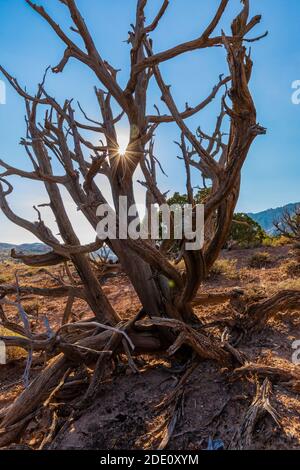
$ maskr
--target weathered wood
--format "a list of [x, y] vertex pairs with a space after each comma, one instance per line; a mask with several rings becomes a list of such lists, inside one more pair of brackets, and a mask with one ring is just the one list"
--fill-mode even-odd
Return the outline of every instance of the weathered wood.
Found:
[[[28, 388], [24, 390], [20, 396], [16, 400], [12, 406], [8, 409], [7, 413], [1, 423], [0, 438], [0, 447], [3, 447], [17, 438], [18, 435], [23, 428], [32, 412], [49, 396], [53, 388], [55, 388], [65, 373], [69, 366], [63, 354], [61, 354], [53, 359], [48, 365], [41, 375], [40, 375], [32, 382]], [[15, 427], [12, 432], [6, 432], [6, 428], [10, 428], [15, 425]]]
[[17, 251], [13, 249], [11, 251], [11, 257], [14, 259], [21, 260], [25, 264], [29, 266], [35, 267], [39, 267], [54, 266], [61, 264], [68, 259], [63, 256], [53, 252], [43, 254], [35, 255], [25, 255], [22, 253], [15, 252]]
[[[118, 71], [103, 59], [74, 0], [63, 1], [73, 22], [72, 28], [80, 36], [84, 47], [77, 46], [44, 8], [26, 0], [29, 6], [48, 23], [66, 48], [61, 61], [52, 69], [54, 73], [61, 73], [71, 57], [87, 66], [94, 74], [100, 86], [95, 89], [95, 99], [102, 117], [102, 123], [90, 119], [80, 106], [86, 122], [78, 122], [71, 102], [67, 100], [61, 105], [46, 92], [44, 79], [33, 97], [0, 65], [0, 70], [20, 96], [26, 101], [26, 139], [22, 139], [22, 144], [34, 168], [34, 172], [24, 172], [0, 161], [5, 171], [0, 176], [0, 208], [9, 220], [30, 232], [51, 248], [54, 252], [33, 258], [17, 254], [25, 263], [33, 266], [54, 265], [61, 260], [71, 260], [80, 278], [81, 285], [63, 286], [51, 289], [28, 287], [0, 286], [0, 296], [30, 294], [69, 298], [64, 321], [68, 320], [73, 298], [79, 297], [87, 302], [98, 323], [115, 326], [121, 322], [119, 317], [103, 290], [88, 254], [101, 246], [103, 241], [82, 245], [68, 214], [61, 190], [61, 184], [95, 231], [99, 220], [96, 214], [98, 205], [108, 203], [96, 181], [97, 174], [105, 175], [110, 186], [116, 215], [120, 214], [119, 198], [125, 195], [129, 207], [136, 204], [133, 180], [135, 172], [140, 165], [144, 175], [148, 201], [164, 202], [166, 197], [158, 187], [155, 168], [160, 162], [154, 155], [154, 133], [160, 123], [175, 122], [180, 134], [189, 203], [195, 204], [191, 179], [191, 166], [198, 170], [200, 180], [211, 179], [211, 189], [205, 201], [205, 233], [209, 232], [204, 248], [190, 251], [181, 246], [181, 254], [186, 272], [179, 271], [170, 258], [169, 250], [157, 250], [153, 240], [111, 239], [104, 240], [118, 257], [122, 269], [128, 276], [141, 302], [145, 315], [151, 318], [150, 326], [137, 321], [129, 325], [127, 332], [135, 347], [135, 353], [166, 351], [173, 354], [185, 343], [203, 358], [215, 360], [221, 364], [230, 362], [232, 358], [242, 361], [242, 355], [231, 347], [192, 329], [189, 324], [199, 321], [193, 311], [198, 289], [218, 256], [229, 232], [239, 192], [242, 169], [254, 139], [266, 130], [257, 123], [255, 106], [250, 92], [249, 85], [253, 65], [244, 45], [245, 38], [260, 21], [260, 16], [250, 17], [250, 0], [243, 0], [242, 9], [233, 21], [231, 35], [213, 36], [223, 16], [229, 0], [221, 0], [212, 19], [199, 37], [158, 53], [154, 52], [149, 34], [156, 29], [170, 2], [164, 1], [153, 20], [147, 26], [145, 16], [146, 0], [137, 0], [133, 32], [129, 32], [130, 56], [130, 73], [124, 90], [118, 81]], [[90, 335], [79, 328], [78, 332], [63, 330], [56, 337], [56, 347], [65, 353], [56, 358], [8, 410], [2, 426], [16, 426], [18, 432], [32, 410], [38, 407], [44, 394], [57, 385], [64, 373], [70, 360], [76, 363], [93, 361], [106, 354], [105, 345], [113, 343], [111, 331], [98, 332], [91, 328]], [[226, 51], [228, 72], [225, 78], [220, 77], [212, 92], [197, 105], [180, 111], [160, 69], [160, 64], [184, 53], [215, 46], [223, 47]], [[8, 197], [14, 190], [7, 178], [11, 175], [42, 181], [49, 199], [49, 207], [58, 226], [59, 238], [47, 227], [42, 217], [42, 207], [36, 207], [37, 221], [31, 222], [16, 214], [9, 205]], [[221, 112], [212, 135], [207, 135], [201, 129], [194, 133], [185, 120], [207, 107], [221, 90], [225, 90], [221, 99]], [[149, 83], [152, 75], [161, 91], [162, 99], [168, 110], [168, 115], [154, 117], [147, 114]], [[125, 155], [120, 154], [116, 124], [125, 115], [131, 129]], [[222, 129], [224, 117], [229, 117], [229, 137], [225, 144]], [[54, 175], [55, 160], [65, 172], [60, 176]], [[116, 102], [122, 111], [116, 117], [113, 112]], [[127, 214], [127, 225], [136, 218]], [[10, 439], [0, 435], [0, 444]], [[95, 380], [102, 377], [98, 367]], [[231, 99], [232, 107], [227, 104], [226, 98]], [[97, 143], [102, 133], [104, 142]], [[44, 109], [45, 119], [39, 122]]]

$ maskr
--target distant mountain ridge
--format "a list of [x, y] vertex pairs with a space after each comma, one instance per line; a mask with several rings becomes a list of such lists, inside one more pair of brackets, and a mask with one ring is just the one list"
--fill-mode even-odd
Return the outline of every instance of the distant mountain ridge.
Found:
[[18, 252], [29, 253], [46, 253], [46, 252], [50, 251], [50, 249], [47, 245], [40, 243], [28, 243], [20, 244], [0, 243], [0, 252], [9, 252], [13, 249], [17, 250]]
[[296, 203], [291, 203], [281, 207], [268, 209], [264, 211], [256, 213], [248, 213], [247, 215], [255, 221], [264, 229], [266, 233], [273, 236], [276, 232], [274, 225], [274, 221], [280, 221], [284, 213], [287, 212], [293, 213], [300, 204], [300, 202]]

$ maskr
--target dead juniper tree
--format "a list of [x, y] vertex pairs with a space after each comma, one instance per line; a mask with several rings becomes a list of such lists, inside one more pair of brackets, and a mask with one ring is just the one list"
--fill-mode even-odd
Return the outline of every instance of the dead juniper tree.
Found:
[[[149, 198], [161, 204], [166, 200], [156, 184], [155, 162], [150, 151], [154, 131], [161, 123], [176, 122], [181, 131], [190, 203], [193, 199], [190, 177], [190, 166], [196, 166], [202, 175], [211, 180], [212, 189], [205, 205], [205, 218], [207, 222], [217, 212], [215, 231], [204, 251], [182, 252], [187, 272], [182, 276], [169, 261], [164, 249], [158, 251], [145, 240], [107, 240], [131, 281], [147, 314], [189, 320], [192, 314], [190, 303], [206, 273], [217, 257], [227, 236], [239, 191], [241, 169], [255, 136], [266, 131], [256, 122], [256, 110], [248, 87], [253, 63], [244, 45], [244, 37], [260, 22], [260, 17], [249, 18], [249, 1], [245, 1], [241, 12], [232, 24], [232, 35], [212, 36], [229, 2], [221, 1], [214, 18], [198, 39], [155, 54], [149, 35], [158, 25], [170, 2], [165, 1], [153, 22], [147, 26], [144, 11], [147, 1], [137, 1], [136, 21], [128, 40], [131, 45], [131, 72], [126, 88], [122, 90], [118, 83], [117, 70], [102, 58], [76, 5], [74, 0], [63, 2], [69, 10], [76, 31], [86, 48], [80, 48], [54, 21], [43, 8], [30, 1], [26, 2], [46, 20], [66, 46], [64, 57], [52, 72], [61, 73], [71, 58], [78, 60], [91, 69], [104, 89], [98, 87], [95, 91], [102, 117], [102, 123], [88, 121], [83, 124], [77, 120], [70, 100], [61, 105], [46, 92], [44, 80], [35, 96], [31, 96], [2, 68], [3, 73], [26, 103], [27, 136], [22, 142], [35, 170], [28, 173], [1, 162], [5, 170], [1, 178], [15, 175], [43, 182], [48, 193], [50, 207], [55, 217], [63, 243], [58, 240], [45, 225], [39, 213], [37, 223], [31, 223], [14, 214], [9, 205], [8, 196], [13, 189], [7, 181], [8, 190], [1, 190], [1, 207], [6, 216], [15, 223], [27, 229], [52, 248], [54, 260], [71, 259], [81, 278], [87, 300], [98, 319], [114, 324], [119, 320], [102, 291], [93, 273], [86, 254], [96, 248], [97, 243], [82, 247], [67, 215], [60, 191], [61, 186], [65, 187], [76, 205], [95, 229], [99, 220], [96, 215], [97, 206], [106, 201], [94, 178], [99, 173], [106, 174], [110, 185], [116, 212], [120, 196], [127, 196], [129, 206], [135, 204], [132, 175], [139, 165], [144, 173]], [[188, 51], [221, 46], [226, 50], [229, 73], [225, 78], [221, 77], [211, 94], [199, 104], [180, 113], [173, 99], [170, 87], [165, 84], [158, 65]], [[199, 112], [211, 102], [225, 85], [229, 88], [222, 98], [222, 111], [212, 136], [201, 134], [199, 139], [186, 124], [185, 120]], [[169, 110], [169, 115], [146, 115], [147, 86], [151, 79], [155, 80], [162, 93], [162, 99]], [[125, 114], [130, 126], [130, 139], [125, 157], [120, 155], [116, 128], [115, 124]], [[221, 125], [225, 115], [230, 116], [230, 133], [226, 146], [222, 141]], [[56, 158], [66, 172], [63, 176], [55, 175], [51, 158]], [[106, 142], [95, 147], [93, 135], [90, 139], [82, 136], [83, 131], [89, 131]], [[116, 102], [122, 110], [119, 116], [113, 116], [111, 101]], [[44, 123], [37, 121], [42, 107], [46, 108]], [[86, 147], [92, 152], [92, 159], [86, 159]], [[192, 149], [192, 156], [186, 149], [187, 142]], [[232, 102], [231, 109], [226, 102], [227, 96]], [[172, 281], [169, 288], [164, 279]]]
[[279, 221], [274, 221], [274, 225], [278, 233], [282, 235], [291, 241], [294, 245], [294, 250], [299, 260], [300, 258], [300, 206], [297, 206], [293, 212], [285, 211], [285, 212]]
[[291, 212], [286, 210], [285, 212], [279, 221], [275, 221], [274, 224], [275, 228], [277, 229], [279, 233], [290, 239], [300, 243], [300, 206], [297, 206], [295, 210]]
[[[1, 71], [16, 91], [25, 100], [27, 133], [21, 143], [33, 166], [32, 172], [21, 170], [1, 161], [0, 207], [9, 220], [29, 231], [52, 249], [50, 254], [27, 257], [14, 252], [14, 256], [33, 266], [48, 266], [72, 261], [80, 279], [80, 285], [64, 285], [50, 290], [18, 286], [0, 286], [3, 305], [7, 296], [17, 293], [19, 301], [25, 293], [84, 299], [90, 307], [93, 317], [90, 321], [64, 325], [58, 332], [34, 335], [19, 326], [10, 325], [23, 334], [23, 338], [2, 338], [7, 343], [38, 351], [46, 350], [53, 358], [44, 372], [25, 390], [11, 407], [3, 412], [1, 427], [6, 432], [0, 435], [0, 445], [14, 440], [34, 412], [66, 375], [79, 364], [97, 363], [86, 397], [92, 398], [114, 352], [121, 349], [130, 356], [130, 347], [135, 348], [135, 353], [166, 351], [174, 353], [185, 343], [200, 356], [224, 363], [234, 357], [240, 360], [240, 354], [230, 346], [196, 331], [192, 326], [197, 319], [193, 311], [198, 289], [223, 247], [229, 232], [239, 193], [242, 168], [254, 139], [266, 130], [257, 123], [256, 111], [249, 87], [253, 63], [245, 45], [262, 37], [247, 37], [262, 17], [250, 17], [250, 0], [242, 0], [241, 11], [231, 24], [231, 32], [216, 32], [230, 0], [222, 0], [210, 23], [199, 37], [157, 53], [150, 35], [158, 27], [170, 1], [164, 0], [155, 18], [149, 24], [145, 17], [146, 0], [137, 0], [136, 19], [129, 36], [131, 69], [127, 84], [123, 90], [118, 81], [118, 71], [102, 57], [74, 0], [61, 0], [73, 20], [72, 30], [81, 41], [75, 42], [41, 6], [27, 0], [27, 4], [46, 21], [66, 47], [62, 60], [51, 71], [62, 74], [70, 59], [79, 61], [93, 72], [97, 81], [95, 95], [102, 118], [101, 122], [91, 119], [80, 106], [84, 119], [82, 123], [70, 99], [60, 104], [47, 92], [44, 79], [33, 97], [1, 66]], [[168, 243], [162, 243], [159, 250], [150, 240], [107, 239], [106, 243], [112, 249], [132, 284], [142, 304], [142, 315], [130, 321], [120, 319], [102, 289], [88, 254], [101, 247], [101, 240], [82, 246], [65, 208], [61, 188], [67, 191], [77, 207], [95, 231], [99, 220], [96, 214], [98, 205], [108, 203], [95, 179], [98, 174], [105, 175], [110, 186], [117, 216], [119, 211], [119, 196], [126, 196], [129, 206], [135, 204], [133, 174], [139, 166], [144, 176], [143, 184], [147, 189], [146, 204], [167, 202], [157, 183], [158, 159], [153, 155], [154, 132], [161, 123], [175, 123], [178, 127], [189, 201], [193, 205], [194, 198], [191, 176], [191, 167], [199, 169], [199, 180], [209, 180], [211, 188], [205, 201], [205, 220], [206, 240], [203, 250], [186, 251], [183, 243], [179, 254], [185, 265], [185, 273], [179, 271], [169, 257]], [[219, 80], [208, 97], [182, 111], [178, 109], [170, 86], [166, 84], [159, 65], [187, 52], [215, 47], [224, 48], [228, 70]], [[8, 179], [12, 175], [43, 183], [59, 230], [59, 238], [52, 233], [43, 220], [41, 208], [36, 208], [38, 219], [34, 223], [26, 220], [12, 210], [8, 199], [14, 188]], [[199, 129], [194, 132], [186, 123], [186, 119], [201, 112], [220, 93], [221, 113], [217, 120], [214, 132], [210, 135]], [[146, 105], [150, 80], [155, 80], [168, 113], [148, 115]], [[130, 127], [130, 139], [124, 156], [120, 155], [116, 123], [125, 117]], [[224, 135], [222, 126], [224, 119], [229, 123], [229, 135]], [[120, 109], [118, 116], [113, 113], [116, 104]], [[54, 171], [58, 164], [65, 174]], [[141, 322], [143, 316], [151, 317]], [[87, 159], [87, 151], [93, 156]]]

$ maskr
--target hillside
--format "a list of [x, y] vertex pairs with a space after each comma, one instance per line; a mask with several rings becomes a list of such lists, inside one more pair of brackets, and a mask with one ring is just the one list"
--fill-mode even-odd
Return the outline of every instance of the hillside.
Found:
[[274, 221], [280, 220], [282, 216], [285, 212], [293, 212], [300, 203], [291, 203], [281, 207], [268, 209], [264, 211], [256, 213], [248, 213], [248, 215], [262, 227], [268, 234], [272, 235], [276, 232], [274, 225], [273, 226]]
[[[130, 449], [156, 450], [162, 439], [162, 434], [175, 414], [173, 397], [176, 383], [185, 390], [182, 415], [176, 420], [170, 433], [168, 448], [179, 452], [184, 449], [197, 451], [207, 449], [210, 438], [219, 439], [225, 449], [237, 448], [236, 437], [250, 411], [256, 388], [254, 373], [242, 378], [226, 367], [222, 368], [213, 360], [201, 360], [185, 368], [185, 351], [175, 356], [136, 356], [111, 369], [106, 380], [102, 380], [101, 391], [91, 406], [86, 406], [84, 413], [79, 413], [73, 417], [72, 411], [78, 404], [87, 390], [92, 369], [79, 368], [75, 375], [66, 378], [60, 389], [56, 390], [49, 407], [42, 405], [35, 415], [30, 414], [22, 434], [22, 449], [38, 449], [49, 434], [51, 423], [51, 412], [57, 412], [58, 417], [47, 445], [49, 449], [87, 449], [91, 450]], [[239, 302], [245, 299], [251, 304], [260, 300], [264, 300], [285, 289], [300, 289], [300, 279], [290, 276], [288, 268], [294, 260], [289, 246], [223, 251], [214, 271], [197, 292], [208, 299], [195, 307], [195, 313], [203, 325], [201, 332], [206, 331], [220, 339], [225, 327], [233, 324]], [[259, 363], [261, 367], [260, 385], [265, 379], [263, 369], [286, 372], [281, 376], [269, 376], [274, 384], [269, 403], [282, 425], [278, 425], [268, 414], [262, 414], [248, 445], [252, 449], [300, 449], [300, 407], [298, 382], [289, 381], [291, 371], [297, 376], [297, 368], [292, 366], [293, 342], [299, 338], [300, 320], [299, 313], [284, 311], [272, 314], [262, 328], [251, 333], [251, 342], [231, 327], [233, 341], [238, 341], [238, 351], [252, 363]], [[127, 276], [120, 271], [102, 282], [102, 288], [114, 308], [124, 321], [134, 318], [142, 306]], [[29, 316], [32, 333], [36, 335], [44, 331], [44, 317], [48, 319], [51, 329], [56, 332], [60, 327], [66, 303], [66, 298], [27, 297], [21, 302]], [[26, 355], [21, 351], [10, 348], [8, 364], [0, 366], [0, 413], [16, 399], [25, 389], [22, 379], [26, 365]], [[54, 288], [59, 286], [61, 271], [59, 267], [50, 267], [50, 273], [20, 265], [18, 270], [22, 287], [29, 286]], [[92, 318], [89, 306], [81, 299], [76, 299], [73, 305], [70, 322], [88, 321]], [[30, 380], [40, 377], [43, 360], [40, 351], [35, 351], [30, 372]], [[15, 265], [0, 263], [0, 276], [9, 284], [14, 283]], [[268, 252], [269, 263], [267, 268], [249, 268], [250, 261], [261, 252]], [[6, 306], [5, 311], [10, 321], [15, 321], [16, 310], [11, 306]], [[68, 279], [66, 273], [61, 278], [65, 283]], [[72, 268], [72, 274], [77, 280], [76, 273]]]
[[16, 244], [4, 243], [0, 243], [0, 252], [1, 256], [10, 255], [11, 250], [14, 249], [19, 252], [26, 253], [45, 253], [45, 252], [49, 251], [49, 247], [47, 247], [47, 245], [40, 243], [26, 243], [18, 245]]

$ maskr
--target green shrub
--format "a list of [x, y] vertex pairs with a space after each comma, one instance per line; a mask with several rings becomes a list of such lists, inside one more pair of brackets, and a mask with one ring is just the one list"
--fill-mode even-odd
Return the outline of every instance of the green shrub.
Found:
[[210, 271], [211, 276], [216, 276], [223, 275], [230, 279], [236, 279], [240, 276], [239, 275], [237, 271], [237, 260], [235, 259], [231, 259], [231, 260], [221, 258], [223, 259], [218, 259], [214, 264]]
[[233, 219], [228, 241], [230, 243], [234, 242], [235, 243], [242, 248], [253, 248], [261, 245], [266, 235], [260, 225], [252, 219], [245, 213], [235, 213]]

